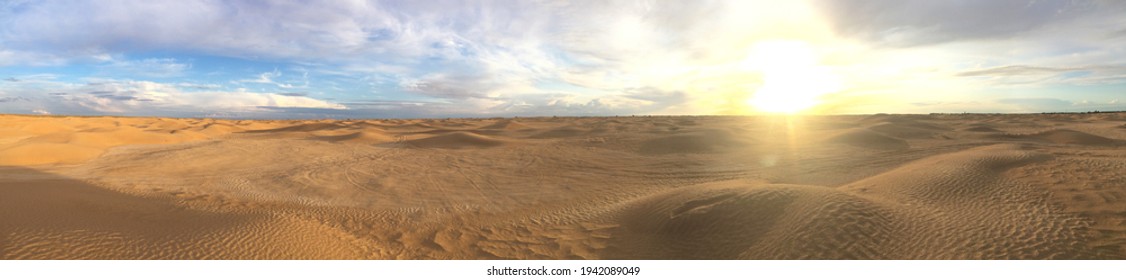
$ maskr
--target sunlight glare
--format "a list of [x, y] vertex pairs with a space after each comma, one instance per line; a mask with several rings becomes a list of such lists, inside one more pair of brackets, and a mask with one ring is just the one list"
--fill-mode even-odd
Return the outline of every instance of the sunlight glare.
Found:
[[748, 70], [761, 73], [764, 82], [755, 91], [752, 97], [746, 102], [760, 112], [792, 114], [806, 110], [818, 105], [819, 99], [822, 95], [840, 90], [840, 84], [837, 77], [826, 67], [819, 65], [817, 55], [809, 44], [801, 41], [763, 41], [755, 44], [750, 54], [744, 62], [744, 67]]

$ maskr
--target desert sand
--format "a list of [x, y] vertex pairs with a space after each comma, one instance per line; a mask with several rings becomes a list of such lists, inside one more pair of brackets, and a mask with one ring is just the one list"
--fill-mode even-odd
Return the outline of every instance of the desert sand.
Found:
[[782, 116], [697, 116], [392, 120], [249, 120], [0, 115], [0, 259], [1124, 259], [1126, 254], [1126, 113], [1101, 114]]

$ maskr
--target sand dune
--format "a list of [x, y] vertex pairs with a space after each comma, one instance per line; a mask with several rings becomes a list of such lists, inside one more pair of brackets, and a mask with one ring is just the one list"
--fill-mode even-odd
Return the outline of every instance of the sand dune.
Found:
[[976, 125], [978, 126], [973, 126], [962, 130], [965, 130], [963, 131], [982, 132], [1002, 132], [1002, 131], [992, 127], [986, 126]]
[[54, 164], [71, 164], [80, 163], [95, 158], [103, 153], [105, 150], [94, 147], [87, 147], [62, 143], [22, 143], [24, 144], [12, 145], [0, 151], [0, 165], [31, 165]]
[[502, 140], [470, 132], [450, 132], [439, 134], [439, 135], [404, 141], [404, 143], [412, 146], [424, 148], [447, 148], [451, 149], [466, 148], [475, 148], [492, 147], [504, 145], [507, 141]]
[[[4, 210], [1, 216], [7, 237], [4, 250], [0, 250], [7, 259], [217, 259], [254, 257], [259, 258], [309, 259], [363, 258], [363, 252], [353, 244], [334, 236], [332, 228], [313, 222], [291, 219], [275, 219], [269, 213], [249, 211], [215, 212], [184, 209], [168, 199], [131, 196], [84, 183], [43, 174], [34, 184], [8, 181], [0, 183], [0, 205]], [[7, 169], [2, 174], [20, 173], [25, 175], [36, 171]]]
[[1002, 173], [1010, 168], [1051, 159], [1047, 155], [1024, 151], [1009, 145], [985, 147], [925, 158], [884, 173], [841, 187], [766, 184], [731, 181], [683, 187], [642, 199], [627, 207], [620, 219], [623, 229], [616, 241], [622, 243], [615, 253], [631, 257], [641, 253], [643, 258], [723, 258], [771, 259], [775, 258], [854, 259], [903, 258], [914, 259], [1079, 258], [1106, 257], [1074, 246], [1088, 233], [1080, 229], [1085, 223], [1078, 218], [1068, 216], [1043, 203], [1047, 192], [1004, 181]]
[[664, 136], [645, 141], [640, 146], [640, 152], [644, 154], [661, 154], [684, 153], [703, 153], [718, 152], [726, 148], [736, 148], [749, 146], [747, 142], [730, 132], [723, 130], [705, 130], [678, 134], [671, 136]]
[[1026, 136], [1028, 138], [1041, 140], [1053, 143], [1066, 144], [1091, 145], [1118, 145], [1123, 143], [1123, 140], [1112, 139], [1077, 131], [1062, 129], [1058, 130], [1053, 130]]
[[363, 131], [361, 132], [355, 132], [339, 135], [318, 136], [313, 139], [328, 141], [337, 142], [366, 143], [382, 143], [395, 141], [394, 138], [380, 133]]
[[0, 116], [0, 258], [13, 259], [1124, 259], [1126, 250], [1126, 130], [1118, 129], [1126, 114], [1027, 115], [880, 115], [866, 116], [752, 117], [664, 117], [297, 121], [145, 118]]
[[532, 127], [526, 125], [520, 122], [513, 120], [509, 120], [501, 120], [489, 125], [480, 128], [483, 129], [487, 129], [508, 130], [519, 130], [532, 129]]
[[346, 126], [338, 123], [308, 123], [306, 124], [301, 124], [277, 128], [245, 131], [248, 133], [263, 133], [286, 132], [309, 132], [316, 131], [333, 130], [346, 128]]
[[581, 136], [589, 133], [589, 131], [583, 129], [572, 127], [560, 127], [536, 133], [530, 137], [535, 138], [565, 138]]
[[948, 131], [948, 129], [936, 127], [937, 126], [920, 123], [911, 123], [907, 124], [901, 123], [882, 123], [869, 127], [870, 130], [875, 131], [888, 136], [900, 138], [918, 138], [922, 139], [933, 138], [944, 131]]
[[828, 138], [827, 142], [832, 143], [844, 144], [859, 147], [884, 150], [897, 150], [909, 148], [908, 142], [898, 138], [892, 137], [867, 129], [851, 129]]
[[0, 165], [76, 164], [95, 158], [110, 148], [125, 145], [170, 144], [208, 139], [208, 135], [186, 130], [189, 126], [180, 122], [164, 120], [158, 120], [142, 125], [121, 125], [138, 121], [134, 119], [115, 120], [111, 118], [80, 118], [72, 117], [59, 119], [49, 118], [11, 117], [7, 121], [11, 123], [4, 141], [0, 142]]
[[237, 132], [241, 132], [245, 130], [235, 125], [224, 123], [206, 123], [194, 130], [201, 133], [206, 135], [213, 136], [222, 135]]

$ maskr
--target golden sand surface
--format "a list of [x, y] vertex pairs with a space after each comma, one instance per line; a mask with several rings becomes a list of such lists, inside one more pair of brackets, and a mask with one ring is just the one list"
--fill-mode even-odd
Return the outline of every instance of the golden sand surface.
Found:
[[1126, 113], [1104, 114], [785, 116], [694, 116], [392, 120], [248, 120], [0, 115], [0, 259], [1124, 259], [1126, 254]]

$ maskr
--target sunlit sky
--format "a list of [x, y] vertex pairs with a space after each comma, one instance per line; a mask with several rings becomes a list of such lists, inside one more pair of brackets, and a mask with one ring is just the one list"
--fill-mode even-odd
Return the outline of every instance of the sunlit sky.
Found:
[[258, 118], [388, 118], [583, 115], [800, 113], [805, 114], [1016, 112], [1126, 110], [1126, 1], [914, 1], [892, 0], [803, 1], [458, 1], [8, 1], [0, 0], [0, 113]]

